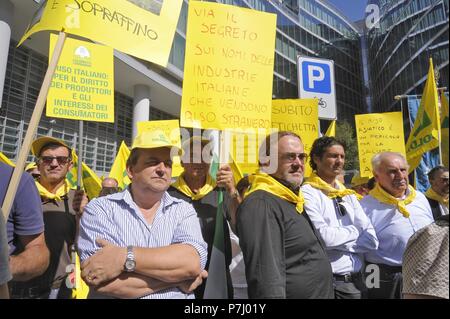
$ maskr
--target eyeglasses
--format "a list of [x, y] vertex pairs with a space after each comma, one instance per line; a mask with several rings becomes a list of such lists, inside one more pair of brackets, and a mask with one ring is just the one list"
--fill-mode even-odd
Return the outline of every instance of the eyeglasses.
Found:
[[59, 165], [63, 165], [68, 163], [69, 161], [70, 163], [71, 158], [67, 156], [53, 156], [55, 157], [49, 156], [43, 156], [39, 158], [40, 162], [45, 164], [48, 165], [49, 165], [56, 159]]
[[347, 213], [347, 211], [345, 207], [342, 203], [343, 201], [341, 197], [335, 197], [333, 200], [333, 201], [335, 205], [336, 210], [339, 212], [340, 216], [345, 216]]
[[157, 166], [161, 163], [163, 163], [166, 168], [171, 168], [173, 164], [172, 160], [167, 160], [163, 161], [158, 159], [149, 159], [144, 163], [147, 165], [152, 167]]
[[297, 158], [303, 163], [307, 160], [308, 156], [308, 154], [304, 153], [286, 153], [282, 155], [282, 159], [283, 159], [289, 162], [294, 162]]

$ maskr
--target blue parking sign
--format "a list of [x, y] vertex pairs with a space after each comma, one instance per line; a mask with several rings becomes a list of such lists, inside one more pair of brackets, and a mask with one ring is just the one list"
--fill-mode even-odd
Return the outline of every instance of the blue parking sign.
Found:
[[307, 61], [303, 61], [302, 66], [303, 90], [310, 92], [327, 94], [331, 93], [332, 88], [331, 85], [331, 77], [330, 66], [327, 64]]

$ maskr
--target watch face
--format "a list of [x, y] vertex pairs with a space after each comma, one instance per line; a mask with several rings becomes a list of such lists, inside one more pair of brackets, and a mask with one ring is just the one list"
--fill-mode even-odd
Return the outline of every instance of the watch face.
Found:
[[125, 269], [130, 272], [135, 270], [135, 268], [136, 262], [133, 260], [127, 260], [125, 264]]

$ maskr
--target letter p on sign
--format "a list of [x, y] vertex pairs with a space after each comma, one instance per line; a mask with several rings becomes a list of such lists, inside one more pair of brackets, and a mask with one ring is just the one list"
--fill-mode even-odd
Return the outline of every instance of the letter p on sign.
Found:
[[302, 67], [303, 78], [308, 80], [303, 82], [304, 87], [302, 88], [306, 91], [318, 93], [331, 93], [330, 69], [329, 65], [320, 63], [312, 62], [303, 62]]

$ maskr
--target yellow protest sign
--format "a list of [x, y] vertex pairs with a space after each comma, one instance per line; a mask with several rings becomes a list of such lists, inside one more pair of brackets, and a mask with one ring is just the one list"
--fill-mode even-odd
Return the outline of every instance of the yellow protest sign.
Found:
[[361, 177], [370, 177], [373, 175], [371, 161], [372, 157], [378, 153], [387, 151], [400, 153], [406, 155], [404, 139], [403, 122], [402, 112], [390, 112], [388, 113], [375, 113], [371, 114], [355, 115], [360, 166]]
[[104, 44], [131, 55], [163, 66], [167, 64], [183, 0], [158, 1], [120, 0], [59, 0], [57, 1], [41, 1], [41, 5], [21, 40], [19, 45], [35, 32], [46, 30], [64, 31], [68, 33], [84, 37]]
[[195, 127], [205, 129], [247, 128], [270, 128], [270, 115], [272, 92], [276, 24], [276, 15], [228, 5], [207, 2], [191, 1], [189, 5], [185, 62], [181, 113], [180, 122], [182, 127]]
[[[180, 131], [179, 120], [161, 120], [159, 121], [148, 121], [138, 122], [137, 125], [138, 134], [144, 131], [162, 131], [171, 141], [171, 142], [181, 148], [181, 142]], [[180, 156], [174, 156], [173, 159], [172, 173], [172, 177], [176, 177], [180, 175], [184, 170], [181, 165]]]
[[[282, 131], [290, 131], [296, 133], [301, 137], [304, 147], [304, 152], [309, 154], [313, 143], [319, 136], [318, 121], [318, 99], [281, 99], [272, 101], [272, 127]], [[309, 163], [305, 163], [305, 176], [309, 176], [312, 170]]]
[[[114, 122], [114, 86], [113, 63], [113, 50], [112, 48], [73, 39], [67, 38], [60, 58], [54, 74], [48, 94], [47, 99], [46, 116], [51, 117], [73, 119], [80, 120], [102, 122]], [[50, 38], [50, 60], [58, 36], [52, 34]]]

